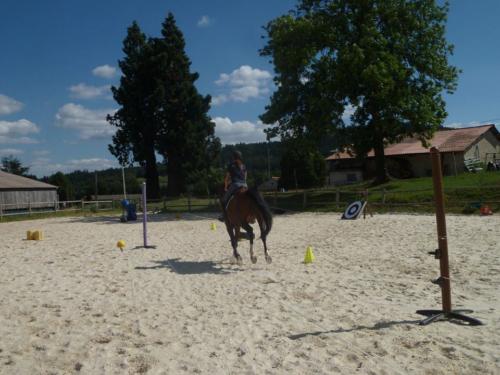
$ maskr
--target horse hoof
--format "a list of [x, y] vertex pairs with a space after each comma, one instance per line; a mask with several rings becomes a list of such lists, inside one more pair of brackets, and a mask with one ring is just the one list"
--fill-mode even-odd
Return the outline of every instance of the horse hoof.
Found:
[[266, 261], [268, 264], [272, 263], [272, 259], [271, 256], [267, 255], [266, 257]]
[[242, 256], [238, 256], [237, 258], [236, 256], [236, 263], [238, 266], [242, 266], [243, 265], [243, 261], [241, 257]]
[[257, 258], [258, 257], [255, 256], [251, 257], [251, 260], [254, 265], [257, 261]]

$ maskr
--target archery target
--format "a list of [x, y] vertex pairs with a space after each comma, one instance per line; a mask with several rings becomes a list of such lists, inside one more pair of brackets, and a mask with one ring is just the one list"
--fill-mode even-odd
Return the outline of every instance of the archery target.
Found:
[[346, 209], [342, 217], [342, 219], [349, 219], [347, 220], [353, 219], [357, 219], [359, 215], [363, 212], [364, 208], [365, 208], [366, 202], [362, 201], [356, 201], [352, 203], [346, 208]]

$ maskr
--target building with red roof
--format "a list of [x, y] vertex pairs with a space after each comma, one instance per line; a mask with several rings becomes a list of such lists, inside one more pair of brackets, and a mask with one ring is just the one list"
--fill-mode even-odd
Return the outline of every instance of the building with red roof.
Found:
[[[438, 130], [429, 142], [429, 147], [424, 147], [419, 139], [414, 137], [407, 137], [400, 142], [386, 146], [385, 151], [387, 168], [390, 175], [399, 178], [422, 177], [431, 175], [431, 166], [429, 154], [430, 147], [437, 147], [441, 152], [444, 175], [458, 174], [464, 171], [471, 160], [485, 164], [500, 159], [500, 135], [494, 124], [466, 128]], [[329, 168], [329, 184], [334, 185], [358, 182], [373, 177], [375, 173], [374, 151], [370, 151], [365, 158], [358, 158], [348, 150], [341, 152], [336, 152], [326, 158]]]

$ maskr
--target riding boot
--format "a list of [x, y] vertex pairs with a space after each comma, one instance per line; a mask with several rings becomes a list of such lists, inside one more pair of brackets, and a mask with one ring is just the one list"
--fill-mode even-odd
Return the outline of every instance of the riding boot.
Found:
[[221, 202], [222, 212], [218, 217], [218, 220], [222, 222], [225, 222], [226, 212], [225, 206], [225, 202]]

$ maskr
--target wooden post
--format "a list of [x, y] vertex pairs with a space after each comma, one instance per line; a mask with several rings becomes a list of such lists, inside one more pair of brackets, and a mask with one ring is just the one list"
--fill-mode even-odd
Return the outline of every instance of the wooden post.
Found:
[[32, 212], [31, 201], [31, 197], [28, 196], [28, 206], [29, 214], [31, 217]]
[[449, 272], [448, 250], [446, 226], [444, 202], [443, 184], [440, 153], [437, 148], [433, 147], [430, 152], [431, 152], [433, 179], [436, 213], [437, 230], [438, 238], [438, 243], [440, 255], [440, 269], [442, 281], [442, 299], [443, 311], [447, 313], [451, 312], [451, 288]]
[[84, 210], [84, 199], [81, 200], [81, 205], [82, 207], [81, 208], [83, 212]]
[[445, 214], [443, 186], [442, 170], [440, 152], [436, 147], [432, 147], [430, 151], [432, 166], [432, 172], [435, 202], [438, 243], [438, 249], [433, 252], [428, 252], [440, 261], [440, 277], [433, 282], [441, 287], [442, 301], [442, 310], [420, 310], [416, 312], [428, 317], [419, 323], [425, 325], [435, 321], [446, 319], [448, 320], [455, 319], [466, 321], [471, 325], [482, 325], [481, 321], [461, 314], [464, 312], [473, 312], [470, 310], [452, 310], [451, 295], [451, 287], [449, 269], [448, 247]]
[[303, 208], [305, 209], [307, 205], [307, 190], [304, 190], [303, 193]]
[[339, 208], [340, 198], [340, 190], [338, 187], [336, 190], [336, 207]]
[[385, 205], [386, 201], [386, 190], [387, 189], [383, 188], [382, 193], [382, 204]]
[[188, 203], [188, 212], [191, 212], [191, 193], [189, 192], [187, 197]]

